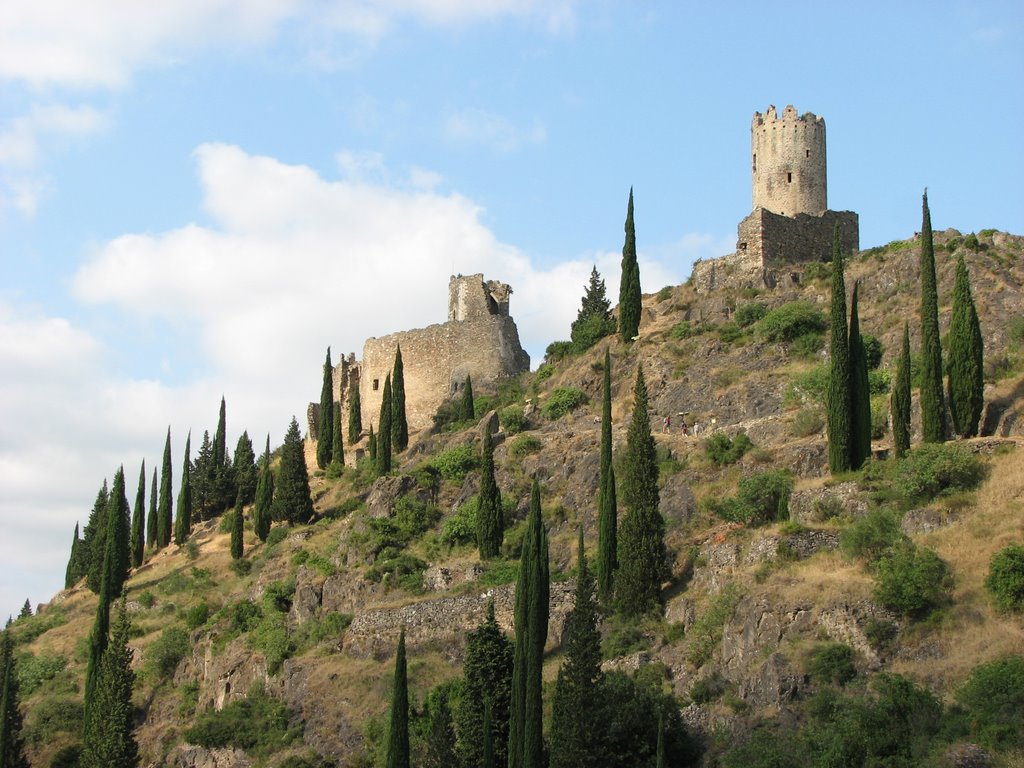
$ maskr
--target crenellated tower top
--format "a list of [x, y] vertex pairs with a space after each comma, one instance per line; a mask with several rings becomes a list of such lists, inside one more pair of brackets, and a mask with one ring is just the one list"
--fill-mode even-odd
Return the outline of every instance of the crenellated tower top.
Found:
[[772, 212], [791, 217], [801, 213], [819, 215], [827, 209], [826, 141], [824, 119], [809, 112], [799, 115], [792, 105], [787, 106], [779, 117], [773, 104], [764, 115], [755, 111], [751, 124], [752, 146], [752, 174], [753, 208], [764, 208]]

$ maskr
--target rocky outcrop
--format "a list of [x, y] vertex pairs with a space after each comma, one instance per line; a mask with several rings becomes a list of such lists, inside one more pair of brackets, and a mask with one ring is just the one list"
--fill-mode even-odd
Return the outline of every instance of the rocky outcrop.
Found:
[[821, 522], [837, 516], [856, 518], [864, 516], [868, 510], [868, 501], [859, 490], [856, 482], [851, 481], [824, 487], [794, 491], [789, 498], [790, 519], [803, 524]]
[[181, 744], [175, 748], [169, 756], [166, 764], [178, 768], [250, 768], [253, 764], [251, 760], [243, 750], [229, 748], [215, 749], [207, 749], [200, 746], [188, 744]]

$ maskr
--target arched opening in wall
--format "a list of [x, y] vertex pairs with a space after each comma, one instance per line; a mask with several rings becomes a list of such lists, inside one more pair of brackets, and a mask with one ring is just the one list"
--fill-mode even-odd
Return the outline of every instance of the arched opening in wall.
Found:
[[374, 379], [372, 383], [372, 387], [373, 391], [378, 391], [379, 389], [379, 379]]
[[742, 241], [739, 245], [739, 250], [742, 251], [746, 251], [747, 249], [747, 243]]

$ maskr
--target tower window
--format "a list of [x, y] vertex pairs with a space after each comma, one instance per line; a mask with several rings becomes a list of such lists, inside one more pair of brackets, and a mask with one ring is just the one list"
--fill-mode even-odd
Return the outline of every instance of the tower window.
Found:
[[806, 151], [805, 149], [805, 157], [809, 158], [810, 154], [810, 152], [808, 148]]
[[752, 167], [754, 172], [756, 172], [757, 168], [756, 161], [756, 152], [753, 156]]
[[793, 173], [789, 172], [787, 174], [787, 183], [791, 183], [792, 181], [792, 174]]
[[379, 379], [374, 379], [372, 385], [373, 392], [374, 391], [378, 391], [379, 387]]

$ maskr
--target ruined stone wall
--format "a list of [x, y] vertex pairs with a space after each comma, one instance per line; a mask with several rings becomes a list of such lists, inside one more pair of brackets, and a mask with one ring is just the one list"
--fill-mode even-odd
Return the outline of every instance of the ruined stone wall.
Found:
[[791, 104], [785, 108], [780, 119], [776, 114], [775, 106], [770, 106], [766, 114], [754, 113], [751, 129], [753, 209], [762, 208], [786, 216], [795, 216], [802, 213], [819, 214], [827, 210], [826, 145], [824, 119], [809, 112], [799, 116]]
[[825, 211], [817, 215], [799, 214], [793, 217], [780, 215], [759, 207], [738, 224], [737, 253], [747, 253], [750, 259], [759, 259], [765, 267], [812, 261], [827, 261], [831, 259], [834, 228], [838, 223], [840, 230], [840, 246], [844, 254], [848, 255], [859, 250], [859, 216], [853, 211]]
[[367, 431], [371, 423], [377, 431], [385, 378], [392, 371], [397, 347], [402, 346], [407, 417], [411, 431], [429, 427], [439, 405], [461, 387], [468, 374], [477, 383], [487, 382], [529, 371], [529, 356], [521, 347], [515, 323], [509, 316], [487, 315], [470, 321], [460, 322], [454, 321], [366, 340], [364, 347], [359, 380], [363, 426]]
[[509, 298], [512, 292], [510, 286], [495, 280], [484, 282], [482, 273], [465, 276], [451, 276], [449, 284], [449, 297], [448, 320], [459, 322], [478, 320], [492, 315], [509, 316]]

